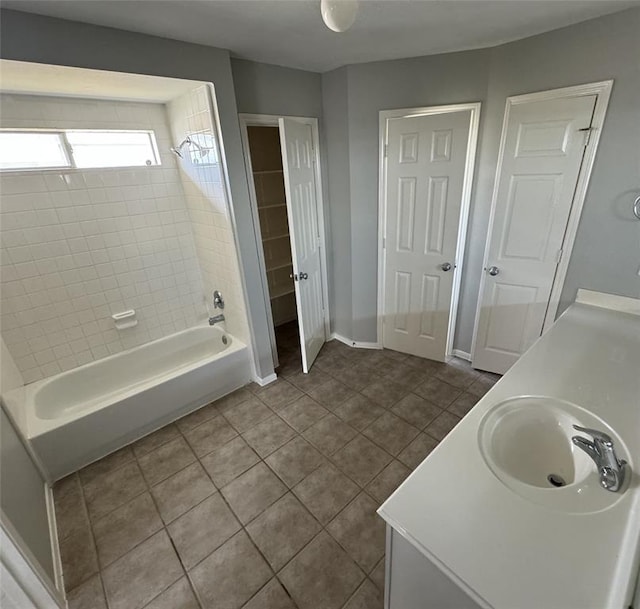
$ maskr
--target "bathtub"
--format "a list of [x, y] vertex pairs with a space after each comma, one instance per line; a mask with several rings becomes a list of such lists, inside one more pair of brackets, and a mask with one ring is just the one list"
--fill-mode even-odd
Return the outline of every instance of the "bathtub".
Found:
[[245, 385], [251, 378], [249, 351], [247, 346], [220, 328], [206, 325], [192, 328], [34, 383], [8, 393], [3, 398], [17, 423], [21, 428], [53, 481], [58, 479], [132, 442], [182, 416]]

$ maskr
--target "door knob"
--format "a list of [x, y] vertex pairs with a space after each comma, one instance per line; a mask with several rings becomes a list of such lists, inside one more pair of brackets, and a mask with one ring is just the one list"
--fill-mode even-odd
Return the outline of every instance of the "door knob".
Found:
[[297, 282], [298, 280], [298, 274], [291, 273], [289, 276], [290, 276], [290, 278]]
[[497, 276], [498, 275], [500, 271], [498, 267], [494, 266], [492, 266], [487, 269], [486, 269], [489, 275], [493, 276]]
[[300, 272], [299, 275], [300, 280], [307, 280], [308, 278], [308, 274], [304, 272]]
[[452, 269], [452, 264], [448, 262], [446, 262], [441, 265], [441, 269], [446, 272]]

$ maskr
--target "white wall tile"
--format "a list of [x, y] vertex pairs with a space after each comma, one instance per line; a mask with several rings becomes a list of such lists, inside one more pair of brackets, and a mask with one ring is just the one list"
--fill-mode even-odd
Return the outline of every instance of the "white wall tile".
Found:
[[[163, 164], [157, 167], [52, 171], [0, 174], [0, 242], [3, 248], [0, 290], [2, 299], [1, 332], [27, 383], [31, 382], [205, 321], [207, 314], [198, 257], [186, 201], [175, 160], [168, 152], [171, 140], [165, 105], [6, 95], [1, 95], [0, 127], [139, 129], [154, 129]], [[139, 325], [122, 333], [115, 330], [110, 315], [126, 308], [137, 309]]]

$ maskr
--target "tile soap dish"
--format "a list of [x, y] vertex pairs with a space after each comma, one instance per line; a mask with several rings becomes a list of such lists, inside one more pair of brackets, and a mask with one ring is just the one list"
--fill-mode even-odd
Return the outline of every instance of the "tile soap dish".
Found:
[[114, 320], [116, 329], [118, 330], [122, 330], [136, 326], [138, 322], [136, 318], [136, 313], [134, 309], [129, 310], [113, 314], [112, 319]]

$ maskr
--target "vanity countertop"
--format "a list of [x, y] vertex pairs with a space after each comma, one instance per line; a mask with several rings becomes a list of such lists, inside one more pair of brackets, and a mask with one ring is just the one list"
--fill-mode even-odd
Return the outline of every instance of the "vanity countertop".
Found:
[[[632, 598], [640, 557], [640, 315], [632, 299], [620, 299], [624, 306], [619, 310], [590, 305], [590, 293], [583, 293], [582, 302], [575, 302], [488, 393], [379, 509], [380, 516], [483, 606], [495, 609], [625, 609]], [[620, 437], [625, 447], [618, 447], [619, 455], [631, 464], [633, 473], [629, 487], [612, 506], [600, 512], [573, 514], [538, 505], [519, 496], [504, 485], [488, 468], [479, 449], [478, 426], [486, 412], [504, 399], [525, 395], [551, 396], [580, 405], [605, 421]]]

